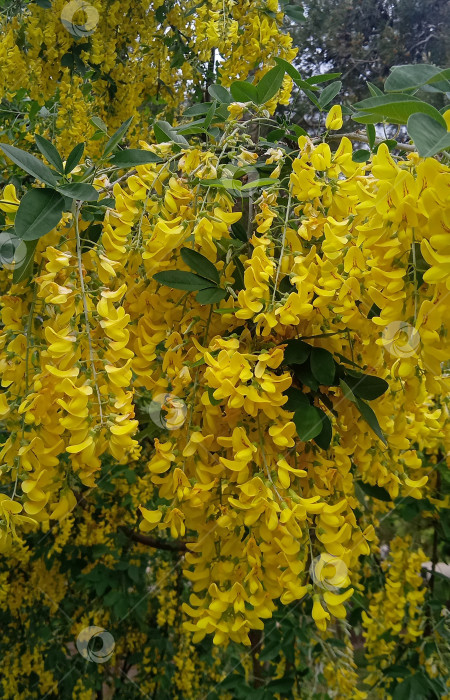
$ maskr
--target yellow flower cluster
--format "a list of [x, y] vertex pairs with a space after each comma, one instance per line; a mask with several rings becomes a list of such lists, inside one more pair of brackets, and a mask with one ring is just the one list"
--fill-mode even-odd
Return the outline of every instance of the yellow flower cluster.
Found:
[[368, 611], [362, 613], [367, 653], [369, 675], [365, 682], [370, 685], [377, 681], [379, 670], [387, 668], [394, 660], [399, 637], [404, 644], [417, 642], [424, 632], [425, 618], [423, 607], [426, 590], [420, 568], [427, 558], [423, 551], [411, 552], [411, 537], [396, 537], [391, 543], [389, 558], [382, 562], [382, 569], [385, 574], [384, 588], [373, 594]]
[[[245, 242], [236, 237], [234, 227], [242, 217], [228, 191], [198, 182], [198, 166], [221, 168], [221, 155], [197, 145], [173, 155], [169, 145], [149, 146], [164, 162], [142, 166], [113, 188], [115, 207], [107, 210], [99, 243], [86, 251], [81, 244], [87, 223], [77, 214], [67, 214], [57, 229], [39, 242], [34, 280], [12, 286], [2, 297], [1, 365], [4, 391], [1, 405], [4, 425], [10, 434], [0, 452], [4, 471], [11, 476], [13, 498], [3, 499], [3, 549], [9, 548], [15, 525], [61, 519], [76, 505], [78, 485], [95, 486], [105, 452], [117, 463], [134, 462], [140, 455], [134, 406], [140, 405], [160, 431], [148, 464], [148, 476], [163, 504], [155, 511], [142, 504], [142, 531], [167, 530], [172, 537], [188, 541], [183, 573], [192, 584], [185, 627], [195, 642], [212, 633], [215, 644], [250, 643], [249, 632], [262, 629], [279, 601], [284, 605], [313, 594], [312, 616], [321, 632], [344, 616], [360, 570], [359, 555], [370, 553], [374, 524], [359, 515], [356, 481], [385, 488], [391, 498], [429, 494], [433, 480], [423, 467], [417, 449], [448, 450], [449, 426], [445, 399], [449, 384], [440, 369], [448, 354], [448, 301], [440, 254], [450, 170], [438, 160], [410, 156], [396, 161], [383, 144], [367, 165], [353, 162], [351, 142], [344, 137], [335, 152], [302, 136], [282, 198], [279, 180], [253, 195]], [[296, 337], [388, 381], [389, 389], [372, 404], [388, 448], [374, 432], [373, 414], [363, 413], [341, 383], [321, 385], [314, 395], [315, 405], [330, 415], [333, 437], [326, 450], [297, 434], [302, 422], [286, 404], [290, 388], [312, 396], [309, 382], [300, 383], [286, 363], [285, 349]], [[175, 270], [187, 272], [186, 249], [202, 254], [216, 268], [225, 297], [216, 304], [205, 303], [187, 289], [158, 283], [153, 276]], [[415, 261], [421, 249], [431, 267], [419, 281]], [[415, 600], [410, 597], [409, 635], [417, 635]], [[13, 202], [16, 194], [10, 187], [1, 200]], [[0, 204], [11, 217], [11, 205]]]
[[[48, 9], [30, 2], [23, 13], [8, 21], [6, 12], [0, 20], [0, 99], [26, 89], [30, 98], [43, 106], [46, 101], [57, 99], [56, 124], [52, 116], [51, 131], [56, 126], [58, 144], [66, 151], [93, 134], [96, 128], [89, 122], [92, 116], [100, 117], [113, 131], [126, 119], [144, 109], [151, 115], [163, 109], [177, 110], [194, 85], [203, 90], [201, 65], [218, 69], [226, 84], [246, 77], [256, 67], [258, 79], [266, 71], [275, 55], [290, 60], [295, 56], [291, 37], [282, 31], [283, 16], [277, 0], [245, 0], [231, 1], [213, 0], [203, 4], [195, 1], [164, 3], [160, 0], [94, 0], [88, 3], [69, 3], [65, 0], [54, 0]], [[286, 78], [280, 99], [285, 105], [289, 99], [292, 81]], [[227, 57], [219, 64], [219, 56]], [[83, 4], [88, 8], [84, 17]], [[78, 5], [81, 10], [73, 14]]]

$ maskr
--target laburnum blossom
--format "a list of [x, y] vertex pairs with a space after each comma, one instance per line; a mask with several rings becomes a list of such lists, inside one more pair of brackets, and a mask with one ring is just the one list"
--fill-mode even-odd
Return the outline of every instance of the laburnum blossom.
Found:
[[[383, 143], [368, 163], [353, 162], [351, 141], [344, 136], [335, 149], [301, 135], [298, 150], [289, 163], [281, 146], [265, 152], [267, 164], [290, 169], [283, 183], [276, 172], [253, 194], [251, 213], [235, 206], [234, 193], [201, 180], [224, 167], [216, 151], [198, 144], [172, 152], [170, 144], [140, 144], [160, 160], [142, 165], [111, 186], [115, 204], [108, 203], [97, 244], [85, 248], [80, 244], [90, 223], [67, 212], [56, 228], [38, 242], [33, 279], [10, 286], [1, 298], [0, 366], [2, 374], [1, 417], [8, 434], [0, 451], [4, 473], [15, 487], [3, 502], [1, 549], [10, 551], [23, 528], [44, 527], [71, 517], [84, 489], [101, 488], [103, 461], [108, 454], [114, 468], [144, 460], [149, 494], [137, 497], [136, 512], [142, 537], [179, 539], [185, 552], [182, 571], [192, 590], [183, 606], [184, 628], [195, 644], [209, 634], [217, 645], [233, 641], [249, 647], [254, 630], [262, 630], [277, 606], [312, 600], [311, 618], [324, 639], [344, 620], [355, 593], [362, 593], [361, 560], [378, 552], [377, 519], [390, 500], [433, 498], [434, 479], [424, 467], [423, 449], [438, 454], [449, 441], [448, 416], [442, 397], [449, 388], [441, 366], [448, 356], [445, 204], [449, 171], [442, 162], [413, 155], [397, 160]], [[377, 621], [383, 602], [397, 597], [404, 574], [413, 588], [389, 615], [391, 628], [411, 641], [420, 635], [422, 594], [417, 575], [421, 552], [404, 560], [404, 540], [398, 540], [384, 593], [375, 594], [363, 619], [371, 655], [390, 648]], [[360, 511], [361, 488], [384, 495], [371, 512]], [[0, 204], [13, 222], [18, 198], [10, 185]], [[258, 155], [248, 142], [235, 151], [240, 163], [253, 166]], [[429, 266], [420, 280], [411, 265], [420, 249]], [[351, 662], [338, 680], [347, 689], [354, 678]], [[332, 107], [328, 128], [339, 128], [340, 111]], [[301, 343], [305, 355], [291, 362], [292, 343]], [[99, 178], [93, 182], [103, 200], [109, 185]], [[374, 381], [384, 389], [372, 395]], [[194, 287], [177, 283], [188, 278]]]

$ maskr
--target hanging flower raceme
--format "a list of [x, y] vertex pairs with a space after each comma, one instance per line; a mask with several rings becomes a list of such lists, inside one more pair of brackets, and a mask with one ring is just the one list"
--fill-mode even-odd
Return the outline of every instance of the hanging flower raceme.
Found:
[[[2, 296], [2, 421], [9, 434], [2, 447], [3, 478], [12, 490], [3, 505], [1, 547], [11, 547], [19, 529], [64, 518], [75, 506], [83, 487], [101, 487], [100, 470], [105, 452], [118, 464], [131, 464], [149, 452], [147, 482], [159, 496], [157, 504], [141, 499], [142, 532], [164, 532], [187, 543], [183, 574], [192, 584], [185, 626], [195, 643], [210, 633], [217, 645], [232, 640], [249, 646], [251, 630], [261, 630], [280, 601], [283, 605], [312, 596], [312, 617], [322, 635], [346, 616], [346, 608], [360, 584], [361, 555], [377, 553], [376, 520], [391, 498], [432, 496], [433, 480], [421, 461], [424, 448], [436, 454], [448, 447], [448, 414], [443, 398], [449, 387], [440, 367], [448, 353], [448, 312], [443, 239], [448, 168], [436, 160], [411, 155], [398, 161], [383, 143], [368, 163], [354, 163], [351, 142], [344, 137], [336, 150], [301, 136], [296, 155], [248, 143], [235, 154], [241, 167], [258, 163], [259, 156], [276, 167], [270, 178], [248, 185], [220, 177], [228, 166], [240, 114], [231, 109], [220, 143], [141, 145], [155, 157], [112, 185], [96, 179], [93, 186], [107, 199], [98, 241], [82, 244], [91, 231], [81, 206], [64, 215], [59, 225], [38, 243], [32, 278], [12, 285]], [[393, 608], [392, 629], [403, 623], [405, 605], [409, 606], [408, 641], [421, 634], [421, 592]], [[211, 41], [223, 30], [217, 11], [200, 10]], [[361, 484], [370, 492], [384, 495], [372, 512], [360, 510]], [[18, 197], [11, 186], [5, 190], [0, 207], [13, 222]], [[374, 650], [381, 635], [374, 627], [375, 608], [365, 622]], [[419, 249], [430, 266], [420, 280], [414, 262]], [[340, 113], [334, 109], [327, 127], [339, 129]], [[398, 577], [389, 581], [389, 601], [398, 589]], [[411, 565], [411, 585], [420, 588], [414, 574], [419, 560]], [[270, 23], [260, 27], [270, 37]], [[375, 597], [371, 606], [385, 603]]]

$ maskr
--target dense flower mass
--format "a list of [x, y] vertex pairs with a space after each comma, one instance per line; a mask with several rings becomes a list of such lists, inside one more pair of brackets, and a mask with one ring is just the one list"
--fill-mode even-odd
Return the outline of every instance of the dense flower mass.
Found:
[[[194, 89], [202, 95], [205, 65], [211, 72], [218, 66], [223, 84], [229, 85], [235, 79], [245, 79], [256, 67], [257, 77], [266, 72], [276, 55], [291, 61], [296, 53], [289, 35], [281, 31], [283, 16], [277, 0], [213, 0], [206, 3], [153, 0], [126, 1], [95, 0], [91, 2], [52, 0], [51, 7], [45, 7], [46, 3], [30, 3], [10, 21], [0, 19], [3, 34], [0, 44], [0, 98], [13, 96], [20, 90], [27, 93], [35, 107], [34, 116], [43, 107], [44, 115], [58, 133], [57, 141], [65, 150], [97, 131], [89, 118], [99, 117], [114, 130], [126, 119], [143, 111], [151, 115], [163, 110], [169, 113], [177, 112], [186, 95]], [[281, 101], [288, 103], [292, 81], [287, 75]], [[56, 96], [57, 102], [54, 112], [47, 114], [45, 104]], [[136, 139], [143, 131], [136, 130]], [[95, 142], [91, 142], [91, 149], [95, 150]]]
[[[347, 112], [333, 102], [342, 83], [316, 87], [337, 77], [317, 76], [306, 83], [290, 63], [297, 52], [281, 24], [299, 17], [297, 5], [266, 0], [120, 2], [45, 0], [0, 9], [1, 184], [0, 189], [0, 614], [5, 653], [0, 698], [107, 697], [113, 678], [118, 697], [231, 700], [247, 697], [249, 688], [261, 699], [365, 698], [450, 697], [446, 681], [450, 635], [446, 596], [439, 589], [438, 538], [448, 541], [449, 370], [450, 170], [445, 149], [421, 158], [413, 145], [378, 139], [371, 122], [364, 133], [340, 135]], [[321, 111], [314, 138], [273, 111], [289, 102], [293, 81]], [[114, 630], [114, 648], [89, 674], [86, 630]], [[49, 618], [49, 631], [42, 630], [42, 609]], [[450, 111], [444, 109], [437, 119], [448, 124]], [[370, 150], [356, 150], [359, 136]]]
[[[159, 163], [140, 166], [122, 182], [112, 186], [115, 205], [106, 209], [99, 242], [86, 250], [81, 242], [88, 227], [77, 208], [39, 243], [34, 280], [13, 285], [2, 297], [2, 416], [9, 433], [1, 452], [4, 473], [15, 483], [13, 498], [3, 497], [2, 549], [7, 552], [21, 528], [63, 518], [76, 506], [76, 484], [94, 487], [106, 451], [120, 464], [140, 459], [135, 402], [153, 402], [166, 418], [148, 465], [148, 476], [164, 503], [157, 511], [141, 507], [143, 531], [167, 529], [173, 538], [189, 538], [184, 574], [193, 583], [185, 627], [194, 633], [194, 642], [211, 632], [217, 645], [230, 639], [248, 645], [250, 630], [262, 629], [279, 599], [285, 604], [314, 595], [313, 619], [323, 632], [332, 619], [345, 617], [345, 604], [358, 584], [358, 558], [376, 546], [376, 514], [357, 515], [356, 481], [384, 487], [391, 498], [430, 494], [436, 475], [424, 469], [418, 450], [438, 451], [448, 436], [447, 408], [441, 399], [449, 389], [440, 367], [448, 355], [446, 283], [439, 266], [450, 175], [448, 168], [434, 159], [394, 159], [383, 143], [370, 163], [354, 163], [351, 144], [344, 136], [336, 150], [301, 136], [296, 157], [280, 152], [279, 161], [291, 174], [252, 193], [254, 210], [243, 229], [235, 228], [242, 218], [229, 191], [193, 179], [201, 168], [221, 169], [220, 154], [195, 146], [173, 156], [169, 145], [143, 146], [162, 157]], [[189, 251], [201, 252], [204, 297], [174, 283], [158, 284], [158, 273], [189, 270]], [[327, 445], [313, 443], [302, 433], [309, 414], [296, 413], [298, 400], [320, 409], [332, 433]], [[360, 397], [372, 398], [357, 388], [372, 376], [387, 379], [388, 390], [369, 407]], [[311, 357], [312, 376], [289, 358], [301, 338]], [[339, 559], [346, 571], [332, 591], [322, 587], [327, 575], [336, 578], [333, 561]], [[0, 206], [11, 219], [17, 193], [8, 185]], [[430, 265], [421, 282], [417, 277], [414, 256], [421, 252]], [[350, 385], [336, 377], [351, 365], [366, 372], [346, 375]], [[224, 291], [216, 303], [207, 301], [218, 281]], [[95, 186], [106, 196], [108, 182], [100, 179]], [[324, 575], [316, 573], [325, 558]], [[331, 377], [323, 367], [331, 361]], [[246, 241], [236, 236], [244, 229]]]

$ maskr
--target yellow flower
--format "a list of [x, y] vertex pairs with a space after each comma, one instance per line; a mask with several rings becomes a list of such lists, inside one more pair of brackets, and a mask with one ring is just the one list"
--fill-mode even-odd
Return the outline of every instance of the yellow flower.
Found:
[[343, 125], [342, 110], [341, 105], [334, 105], [330, 110], [327, 116], [325, 125], [327, 129], [332, 130], [337, 130], [341, 129]]
[[228, 111], [231, 117], [238, 120], [242, 118], [245, 111], [246, 107], [245, 103], [238, 102], [234, 102], [229, 105], [228, 106]]

